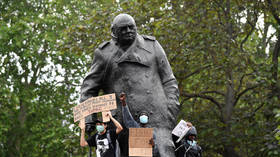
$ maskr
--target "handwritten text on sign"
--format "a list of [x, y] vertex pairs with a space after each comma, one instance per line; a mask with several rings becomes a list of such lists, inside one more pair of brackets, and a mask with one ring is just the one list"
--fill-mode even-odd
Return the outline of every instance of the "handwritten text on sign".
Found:
[[88, 99], [82, 103], [74, 107], [73, 106], [74, 122], [80, 121], [79, 120], [93, 113], [112, 110], [117, 108], [115, 94], [110, 94], [106, 95], [96, 97], [93, 97]]
[[150, 139], [153, 138], [153, 128], [129, 128], [129, 156], [147, 156], [151, 157], [152, 155], [152, 146], [153, 145], [149, 144]]

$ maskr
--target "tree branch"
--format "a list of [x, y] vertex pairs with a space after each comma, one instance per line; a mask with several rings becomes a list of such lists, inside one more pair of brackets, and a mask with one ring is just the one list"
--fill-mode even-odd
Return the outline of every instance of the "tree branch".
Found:
[[245, 116], [242, 117], [242, 119], [249, 118], [255, 115], [256, 112], [264, 106], [264, 103], [263, 103], [257, 107], [253, 112], [251, 112]]
[[213, 93], [218, 94], [224, 96], [226, 95], [222, 92], [218, 91], [204, 91], [199, 94], [204, 94]]
[[243, 83], [243, 79], [247, 76], [249, 76], [253, 74], [254, 73], [248, 73], [250, 74], [246, 74], [242, 75], [242, 76], [239, 82], [240, 82], [239, 85], [238, 90], [237, 88], [237, 92], [239, 92], [241, 88]]
[[273, 16], [278, 24], [279, 26], [280, 24], [280, 17], [277, 15], [276, 10], [273, 6], [272, 2], [270, 1], [272, 0], [267, 0], [269, 8], [270, 11]]
[[222, 1], [219, 1], [219, 2], [216, 0], [214, 0], [214, 2], [224, 13], [225, 15], [226, 11], [226, 10], [224, 6], [222, 6]]
[[189, 99], [190, 98], [186, 98], [181, 101], [180, 102], [181, 105], [184, 104], [185, 101]]
[[59, 81], [54, 84], [54, 86], [57, 86], [59, 84], [66, 84], [70, 86], [73, 86], [78, 87], [82, 85], [72, 83], [69, 81], [65, 80], [63, 81]]
[[280, 91], [280, 87], [278, 85], [278, 79], [279, 81], [278, 76], [278, 59], [280, 52], [280, 32], [279, 32], [277, 37], [277, 41], [274, 48], [272, 58], [272, 65], [271, 69], [272, 73], [272, 79], [274, 80], [272, 84], [273, 92], [274, 93], [276, 94], [280, 92], [277, 91]]
[[267, 40], [265, 44], [265, 47], [268, 45], [271, 40], [276, 34], [276, 32], [272, 34], [271, 35]]
[[181, 77], [177, 76], [175, 77], [181, 79], [186, 79], [191, 76], [200, 72], [205, 69], [210, 67], [212, 65], [207, 65], [203, 67], [201, 67], [190, 73], [186, 75]]
[[257, 14], [254, 10], [254, 21], [253, 25], [247, 17], [247, 21], [248, 23], [251, 27], [251, 28], [249, 32], [243, 40], [241, 41], [240, 48], [242, 52], [244, 51], [243, 46], [243, 44], [247, 41], [249, 37], [253, 32], [255, 29], [258, 18]]
[[190, 98], [194, 98], [197, 97], [201, 98], [206, 99], [212, 102], [216, 105], [218, 105], [216, 106], [220, 109], [218, 110], [222, 110], [222, 104], [220, 103], [214, 98], [213, 97], [202, 94], [198, 93], [200, 94], [190, 94], [185, 92], [180, 95]]
[[258, 84], [253, 86], [252, 86], [245, 89], [237, 95], [233, 105], [235, 106], [239, 100], [241, 96], [245, 94], [247, 92], [258, 87], [260, 85]]
[[220, 25], [224, 26], [224, 24], [222, 22], [221, 15], [219, 9], [220, 8], [223, 12], [225, 15], [226, 11], [222, 5], [220, 4], [223, 2], [219, 1], [221, 2], [217, 2], [217, 0], [214, 0], [214, 3], [218, 6], [213, 6], [217, 8], [217, 12]]

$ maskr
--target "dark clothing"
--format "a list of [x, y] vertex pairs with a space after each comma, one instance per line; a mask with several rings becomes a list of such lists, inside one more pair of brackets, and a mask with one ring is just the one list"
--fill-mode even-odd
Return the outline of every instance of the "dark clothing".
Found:
[[177, 139], [178, 141], [178, 137], [174, 135], [172, 135], [173, 140], [176, 148], [175, 149], [175, 153], [176, 157], [202, 157], [202, 150], [200, 146], [196, 144], [192, 145], [190, 145], [186, 139], [187, 138], [182, 139], [179, 143], [176, 143]]
[[127, 128], [140, 128], [140, 125], [135, 121], [130, 112], [128, 106], [122, 106], [122, 111], [124, 126]]
[[[116, 130], [109, 130], [109, 133], [108, 133], [108, 129], [103, 135], [100, 135], [97, 133], [92, 136], [90, 136], [87, 140], [88, 145], [91, 147], [95, 147], [96, 149], [96, 156], [99, 157], [115, 157], [116, 140], [117, 138]], [[107, 137], [108, 135], [109, 134], [110, 138], [108, 139]]]
[[[124, 125], [127, 128], [141, 128], [141, 127], [133, 118], [129, 110], [128, 106], [122, 106], [122, 110]], [[153, 157], [157, 157], [159, 156], [158, 152], [159, 153], [157, 149], [156, 142], [155, 145], [153, 148]], [[156, 139], [153, 131], [153, 139], [155, 143]], [[127, 150], [128, 152], [128, 147]]]
[[[118, 136], [119, 146], [120, 144], [121, 157], [128, 157], [129, 139], [128, 141], [129, 137], [129, 130], [125, 127], [123, 127], [123, 129]], [[123, 124], [122, 126], [124, 126]]]
[[[90, 71], [85, 78], [81, 87], [81, 96], [80, 103], [93, 96], [97, 96], [99, 91], [102, 89], [105, 94], [115, 93], [119, 96], [122, 92], [127, 93], [127, 104], [133, 104], [130, 108], [131, 113], [134, 118], [138, 117], [139, 111], [144, 111], [149, 112], [149, 123], [147, 127], [151, 127], [155, 129], [155, 134], [158, 140], [168, 142], [157, 142], [161, 145], [159, 150], [162, 156], [167, 156], [174, 157], [174, 153], [171, 135], [170, 134], [176, 123], [176, 118], [179, 111], [179, 92], [177, 82], [174, 76], [170, 65], [163, 49], [154, 37], [142, 35], [138, 34], [133, 44], [125, 51], [122, 50], [117, 43], [113, 40], [102, 43], [95, 51], [93, 60]], [[117, 109], [111, 111], [113, 116], [122, 124], [121, 102], [120, 104], [117, 97], [118, 105]], [[91, 117], [87, 117], [86, 122], [91, 121]]]

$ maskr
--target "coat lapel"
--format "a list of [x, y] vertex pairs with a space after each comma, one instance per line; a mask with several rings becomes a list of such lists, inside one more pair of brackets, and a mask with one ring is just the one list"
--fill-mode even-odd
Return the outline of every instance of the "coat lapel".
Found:
[[147, 45], [145, 45], [143, 37], [139, 35], [137, 35], [137, 39], [136, 40], [130, 48], [125, 52], [123, 54], [118, 60], [117, 63], [127, 62], [138, 63], [145, 66], [151, 66], [151, 65], [148, 61], [147, 55], [150, 55], [152, 53], [151, 48]]

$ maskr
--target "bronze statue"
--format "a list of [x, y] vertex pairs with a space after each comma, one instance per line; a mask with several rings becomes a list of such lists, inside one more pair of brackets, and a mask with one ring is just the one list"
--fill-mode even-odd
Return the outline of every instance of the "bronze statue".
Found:
[[[154, 37], [145, 35], [138, 35], [136, 24], [133, 18], [127, 14], [119, 14], [113, 21], [111, 28], [112, 32], [112, 39], [101, 44], [95, 51], [93, 60], [90, 71], [84, 80], [81, 89], [81, 96], [80, 103], [93, 96], [97, 96], [100, 90], [103, 90], [105, 94], [116, 93], [117, 97], [123, 92], [127, 94], [127, 102], [134, 119], [137, 119], [139, 113], [144, 111], [149, 114], [149, 127], [154, 128], [156, 139], [156, 143], [159, 150], [160, 156], [174, 157], [174, 145], [172, 141], [171, 132], [176, 123], [176, 117], [179, 111], [180, 104], [178, 100], [179, 94], [177, 82], [175, 78], [165, 53], [162, 47]], [[122, 122], [121, 105], [120, 101], [118, 99], [118, 108], [111, 113], [118, 121]], [[90, 116], [86, 118], [86, 122], [90, 122], [94, 116]]]

